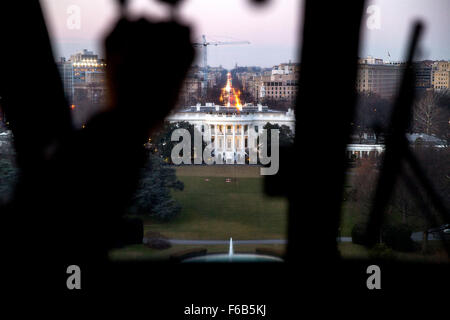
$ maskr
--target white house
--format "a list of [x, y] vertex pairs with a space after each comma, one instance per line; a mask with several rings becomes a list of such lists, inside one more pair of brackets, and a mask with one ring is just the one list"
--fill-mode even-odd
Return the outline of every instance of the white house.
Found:
[[267, 106], [247, 104], [239, 108], [222, 106], [211, 103], [207, 103], [203, 105], [198, 104], [177, 112], [171, 115], [166, 119], [170, 122], [178, 122], [185, 121], [194, 125], [203, 135], [205, 140], [212, 143], [215, 155], [222, 155], [222, 159], [228, 163], [236, 163], [238, 158], [245, 157], [246, 153], [246, 149], [256, 147], [256, 143], [252, 141], [252, 131], [258, 134], [268, 122], [272, 124], [287, 125], [294, 133], [295, 127], [295, 116], [293, 110], [281, 111], [269, 109]]

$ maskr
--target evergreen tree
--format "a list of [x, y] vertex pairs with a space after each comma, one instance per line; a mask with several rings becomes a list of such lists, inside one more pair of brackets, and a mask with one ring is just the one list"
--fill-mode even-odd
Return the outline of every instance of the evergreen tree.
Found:
[[170, 191], [171, 189], [178, 190], [183, 190], [184, 184], [177, 179], [174, 168], [164, 164], [164, 161], [158, 156], [154, 154], [150, 154], [149, 159], [146, 165], [143, 169], [141, 179], [137, 190], [134, 197], [134, 204], [132, 210], [136, 214], [151, 217], [163, 221], [168, 221], [172, 219], [180, 213], [181, 207], [173, 198]]
[[[174, 130], [179, 129], [184, 129], [188, 130], [191, 136], [191, 163], [195, 162], [194, 161], [194, 156], [196, 153], [194, 142], [194, 133], [196, 130], [198, 134], [201, 134], [193, 125], [185, 121], [172, 123], [165, 122], [164, 127], [156, 134], [151, 138], [151, 142], [149, 144], [149, 148], [152, 153], [158, 156], [166, 163], [172, 164], [171, 157], [171, 153], [175, 145], [180, 142], [175, 141], [171, 141], [171, 137]], [[202, 153], [207, 144], [202, 140], [202, 149], [197, 151]]]

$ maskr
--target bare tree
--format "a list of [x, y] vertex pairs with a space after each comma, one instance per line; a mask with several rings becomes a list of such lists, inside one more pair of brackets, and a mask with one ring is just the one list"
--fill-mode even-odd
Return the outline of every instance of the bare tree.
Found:
[[426, 92], [419, 100], [415, 102], [414, 107], [414, 117], [413, 128], [415, 132], [424, 133], [428, 135], [439, 135], [440, 128], [442, 123], [440, 122], [447, 120], [441, 107], [439, 106], [437, 94], [433, 92]]
[[358, 209], [361, 214], [365, 216], [369, 211], [372, 204], [374, 188], [375, 188], [378, 175], [376, 168], [376, 162], [371, 159], [361, 159], [358, 166], [355, 168], [354, 175], [352, 179], [352, 183], [353, 189], [351, 193], [351, 198], [357, 205]]

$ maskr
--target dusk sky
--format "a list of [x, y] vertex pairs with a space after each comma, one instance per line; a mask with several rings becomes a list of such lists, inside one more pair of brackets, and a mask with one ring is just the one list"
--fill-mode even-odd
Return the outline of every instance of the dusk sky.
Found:
[[[179, 14], [183, 21], [193, 27], [193, 40], [199, 40], [203, 33], [211, 40], [222, 41], [232, 41], [249, 40], [251, 45], [242, 45], [209, 47], [208, 64], [214, 66], [221, 65], [230, 69], [235, 65], [255, 65], [270, 67], [278, 63], [298, 60], [296, 47], [302, 18], [299, 13], [302, 8], [302, 0], [272, 0], [269, 5], [259, 8], [252, 5], [246, 0], [185, 0], [179, 10]], [[379, 10], [379, 29], [369, 29], [367, 26], [368, 12], [364, 17], [362, 22], [364, 38], [360, 54], [362, 56], [370, 55], [388, 60], [387, 51], [392, 61], [402, 60], [405, 46], [412, 21], [418, 17], [427, 24], [422, 44], [422, 59], [450, 59], [450, 43], [449, 39], [450, 23], [450, 0], [379, 0], [369, 2], [367, 6], [376, 5]], [[112, 0], [42, 0], [56, 56], [68, 56], [85, 48], [101, 53], [103, 36], [111, 26], [117, 17], [116, 1]], [[147, 16], [157, 19], [165, 19], [169, 16], [166, 6], [150, 0], [130, 0], [130, 11], [133, 16]], [[73, 4], [80, 9], [80, 28], [71, 29], [66, 25], [70, 15], [67, 11]], [[339, 48], [330, 48], [330, 58]]]

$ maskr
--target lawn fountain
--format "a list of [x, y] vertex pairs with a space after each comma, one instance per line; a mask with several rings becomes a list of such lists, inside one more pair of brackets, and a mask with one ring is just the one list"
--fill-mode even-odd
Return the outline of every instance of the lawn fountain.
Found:
[[233, 242], [232, 238], [230, 238], [228, 254], [224, 253], [214, 254], [208, 254], [191, 258], [188, 258], [182, 261], [184, 263], [199, 263], [205, 262], [220, 263], [239, 262], [243, 263], [264, 262], [283, 262], [282, 258], [272, 256], [259, 254], [241, 253], [234, 253], [234, 249]]

